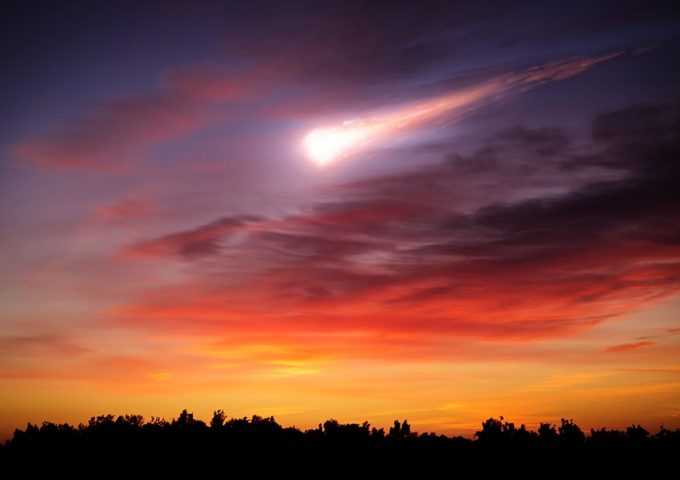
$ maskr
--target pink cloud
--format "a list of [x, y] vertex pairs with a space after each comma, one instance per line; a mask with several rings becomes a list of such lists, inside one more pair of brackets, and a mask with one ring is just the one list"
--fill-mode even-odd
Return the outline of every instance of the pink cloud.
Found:
[[151, 210], [150, 204], [144, 201], [130, 198], [109, 204], [95, 207], [95, 211], [102, 216], [115, 219], [134, 219], [141, 218], [147, 215]]
[[167, 69], [161, 72], [159, 76], [162, 83], [167, 90], [189, 96], [222, 102], [243, 100], [249, 98], [254, 94], [253, 85], [257, 80], [252, 72], [244, 72], [236, 73], [213, 61], [205, 61]]
[[12, 151], [19, 158], [30, 162], [40, 168], [59, 170], [83, 169], [116, 172], [125, 171], [132, 164], [142, 159], [146, 148], [159, 143], [187, 135], [229, 118], [222, 107], [227, 102], [248, 97], [256, 87], [255, 82], [249, 76], [230, 74], [213, 63], [197, 63], [162, 72], [160, 90], [154, 94], [135, 96], [114, 101], [99, 103], [91, 114], [72, 122], [63, 129], [28, 139], [13, 146]]

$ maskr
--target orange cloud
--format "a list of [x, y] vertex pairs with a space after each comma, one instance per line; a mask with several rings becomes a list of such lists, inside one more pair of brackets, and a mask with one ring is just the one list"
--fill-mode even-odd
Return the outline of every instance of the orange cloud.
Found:
[[618, 353], [631, 351], [654, 346], [656, 343], [649, 341], [640, 341], [638, 342], [623, 344], [616, 345], [606, 348], [606, 352], [613, 353]]

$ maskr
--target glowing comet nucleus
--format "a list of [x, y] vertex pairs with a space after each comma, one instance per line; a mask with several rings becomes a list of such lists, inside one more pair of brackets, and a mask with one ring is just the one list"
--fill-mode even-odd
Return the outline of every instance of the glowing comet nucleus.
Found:
[[312, 131], [305, 137], [304, 142], [307, 153], [311, 159], [321, 166], [328, 164], [337, 158], [356, 147], [363, 140], [368, 136], [368, 132], [364, 129], [360, 128], [352, 128], [343, 127], [339, 128], [330, 128], [316, 129]]

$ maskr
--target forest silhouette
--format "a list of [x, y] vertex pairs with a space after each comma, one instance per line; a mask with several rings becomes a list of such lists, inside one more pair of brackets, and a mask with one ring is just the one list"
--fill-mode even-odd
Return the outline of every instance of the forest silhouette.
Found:
[[165, 472], [190, 469], [193, 473], [223, 471], [229, 461], [236, 472], [245, 467], [254, 475], [275, 472], [320, 473], [322, 469], [349, 473], [358, 467], [363, 471], [402, 473], [453, 468], [466, 471], [470, 469], [499, 472], [513, 464], [532, 465], [539, 477], [542, 469], [558, 467], [566, 471], [585, 468], [603, 473], [662, 470], [675, 464], [680, 453], [680, 429], [670, 430], [662, 427], [654, 435], [639, 425], [633, 425], [625, 429], [591, 429], [588, 435], [570, 419], [562, 419], [560, 424], [541, 423], [536, 432], [501, 419], [490, 418], [483, 422], [473, 439], [412, 431], [409, 422], [396, 420], [388, 430], [372, 427], [368, 422], [343, 424], [332, 418], [309, 430], [281, 426], [273, 417], [228, 418], [223, 410], [216, 410], [208, 424], [184, 409], [175, 420], [152, 417], [147, 421], [140, 415], [115, 416], [110, 414], [92, 417], [87, 424], [72, 425], [43, 422], [40, 426], [29, 423], [24, 430], [16, 429], [12, 437], [0, 447], [0, 462], [14, 468], [26, 468], [33, 472], [66, 470], [76, 472], [88, 464], [123, 470], [134, 465], [136, 471]]

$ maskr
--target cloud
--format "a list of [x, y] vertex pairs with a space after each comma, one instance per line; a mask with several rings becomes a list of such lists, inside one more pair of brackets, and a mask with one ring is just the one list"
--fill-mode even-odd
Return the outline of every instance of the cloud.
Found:
[[248, 98], [257, 85], [246, 72], [229, 72], [215, 62], [202, 62], [165, 70], [160, 75], [160, 88], [154, 93], [97, 103], [91, 113], [72, 122], [63, 129], [31, 138], [13, 146], [12, 150], [15, 156], [37, 167], [52, 170], [73, 170], [78, 169], [117, 172], [125, 171], [133, 164], [142, 160], [146, 149], [154, 145], [192, 133], [230, 118], [223, 107], [225, 103]]
[[623, 54], [623, 50], [599, 56], [584, 58], [574, 58], [550, 62], [546, 64], [534, 67], [515, 73], [508, 74], [504, 76], [507, 82], [512, 85], [519, 85], [519, 90], [521, 91], [533, 88], [540, 84], [567, 79], [577, 75], [598, 64], [615, 58]]
[[680, 328], [668, 328], [662, 330], [658, 333], [637, 337], [638, 340], [647, 340], [657, 338], [670, 337], [680, 335]]
[[605, 351], [611, 353], [617, 353], [626, 352], [643, 348], [651, 347], [655, 345], [655, 343], [650, 341], [638, 341], [640, 342], [631, 343], [616, 345], [608, 347]]
[[650, 45], [641, 47], [634, 49], [631, 53], [634, 55], [642, 55], [654, 50], [660, 46], [661, 45], [657, 43]]
[[226, 237], [241, 230], [248, 225], [258, 221], [258, 217], [242, 215], [244, 216], [226, 217], [188, 231], [184, 231], [167, 235], [160, 238], [136, 244], [127, 249], [126, 253], [135, 255], [150, 256], [179, 255], [190, 258], [210, 255], [218, 252], [220, 243]]
[[3, 356], [10, 357], [23, 357], [38, 356], [47, 351], [69, 356], [79, 356], [90, 352], [90, 349], [81, 345], [62, 335], [50, 333], [44, 333], [40, 334], [5, 336], [0, 337], [0, 352]]
[[[507, 342], [566, 337], [680, 291], [680, 229], [676, 219], [680, 210], [677, 193], [680, 141], [667, 124], [675, 119], [676, 105], [638, 107], [600, 116], [594, 122], [594, 141], [587, 153], [573, 148], [564, 131], [517, 127], [494, 136], [472, 156], [450, 155], [439, 165], [324, 189], [324, 200], [278, 219], [228, 218], [132, 246], [133, 250], [171, 259], [210, 259], [210, 290], [199, 288], [205, 264], [195, 263], [196, 286], [190, 282], [116, 311], [119, 320], [163, 328], [175, 328], [243, 336], [258, 329], [283, 338], [301, 334], [322, 338], [348, 331], [391, 338], [475, 338]], [[654, 116], [629, 135], [615, 135], [616, 125], [628, 128], [631, 110]], [[474, 162], [488, 160], [483, 173], [474, 168]], [[215, 281], [215, 272], [222, 271], [229, 282]], [[594, 162], [602, 168], [602, 174], [590, 174]], [[544, 190], [533, 185], [553, 182]], [[565, 158], [573, 164], [565, 174]]]
[[188, 100], [161, 95], [135, 98], [100, 104], [96, 114], [78, 121], [65, 130], [30, 139], [14, 147], [14, 153], [21, 158], [28, 159], [40, 168], [60, 170], [85, 169], [112, 171], [123, 171], [136, 160], [143, 149], [153, 144], [191, 132], [206, 124], [206, 120], [196, 115], [193, 105]]
[[[360, 81], [371, 82], [422, 69], [436, 60], [446, 56], [456, 47], [454, 39], [446, 39], [444, 30], [496, 14], [466, 7], [439, 3], [430, 3], [423, 5], [396, 4], [389, 7], [352, 2], [327, 3], [322, 6], [314, 2], [299, 2], [293, 5], [266, 4], [263, 8], [256, 8], [243, 12], [241, 23], [242, 30], [233, 30], [227, 37], [224, 47], [227, 55], [244, 54], [268, 66], [273, 75], [293, 76], [306, 83], [330, 85], [346, 84], [351, 81], [360, 86]], [[245, 29], [247, 36], [241, 35]]]
[[[239, 12], [239, 26], [226, 33], [223, 44], [224, 55], [231, 57], [243, 57], [267, 67], [267, 75], [294, 80], [302, 85], [334, 90], [347, 89], [359, 96], [377, 92], [376, 87], [437, 70], [461, 76], [469, 75], [471, 69], [493, 71], [500, 67], [507, 68], [508, 59], [517, 59], [519, 51], [534, 49], [537, 42], [569, 44], [584, 31], [576, 32], [566, 25], [580, 24], [598, 34], [597, 43], [606, 45], [605, 50], [611, 48], [610, 30], [635, 27], [641, 19], [639, 9], [622, 7], [615, 25], [593, 21], [593, 15], [566, 7], [548, 18], [537, 18], [537, 13], [530, 3], [509, 5], [505, 2], [494, 2], [492, 7], [480, 9], [454, 2], [425, 1], [415, 5], [408, 2], [395, 2], [388, 8], [379, 3], [353, 2], [324, 2], [323, 6], [316, 2], [303, 1], [288, 5], [266, 2]], [[509, 52], [503, 61], [488, 58], [485, 53], [492, 52]], [[558, 73], [563, 79], [571, 75], [571, 69], [565, 68]], [[572, 18], [574, 23], [564, 22], [563, 18]]]
[[95, 207], [95, 211], [101, 216], [113, 219], [136, 219], [145, 217], [150, 211], [151, 207], [147, 202], [131, 198], [127, 198], [110, 204]]
[[253, 72], [248, 70], [236, 72], [228, 69], [216, 61], [204, 61], [166, 69], [159, 74], [160, 80], [165, 89], [176, 94], [183, 94], [188, 96], [222, 102], [233, 101], [241, 101], [251, 98], [253, 94], [253, 84], [257, 79]]
[[570, 140], [563, 131], [557, 128], [547, 127], [532, 129], [522, 126], [518, 126], [504, 131], [497, 136], [497, 139], [504, 142], [506, 148], [512, 145], [520, 148], [533, 150], [542, 155], [555, 155], [565, 151], [569, 146]]

